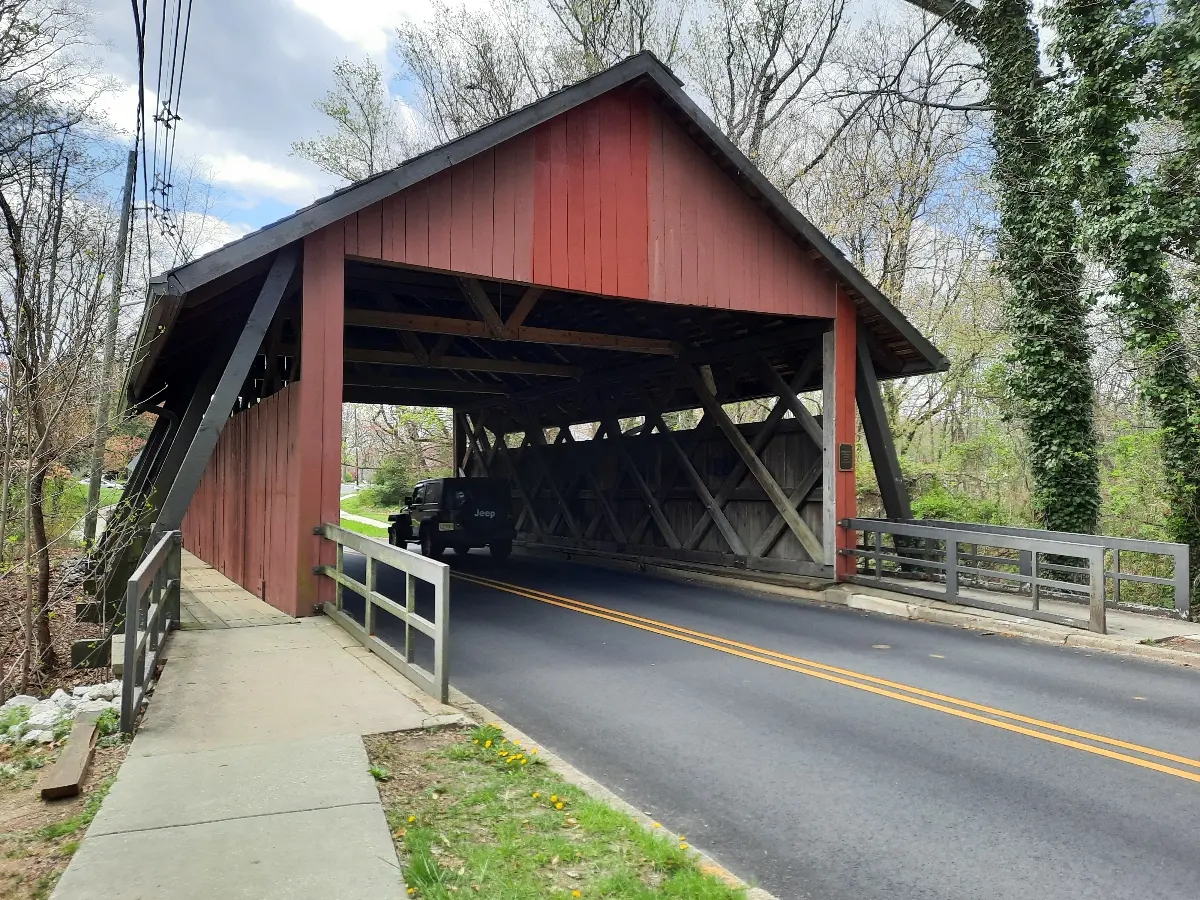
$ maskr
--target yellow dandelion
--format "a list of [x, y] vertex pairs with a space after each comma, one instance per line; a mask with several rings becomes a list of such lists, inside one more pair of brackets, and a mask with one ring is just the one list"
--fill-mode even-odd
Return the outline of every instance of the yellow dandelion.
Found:
[[521, 742], [520, 740], [515, 740], [513, 741], [514, 745], [519, 747]]
[[532, 793], [532, 798], [537, 800], [540, 796], [540, 792], [536, 791]]
[[411, 887], [407, 887], [407, 893], [411, 896], [415, 894], [415, 888]]
[[685, 842], [681, 842], [679, 846], [681, 850], [685, 850], [688, 849], [689, 845]]
[[559, 810], [563, 809], [564, 805], [562, 802], [558, 802], [556, 803], [555, 804], [555, 808]]
[[521, 759], [521, 761], [520, 761], [522, 765], [526, 765], [528, 764], [528, 760], [526, 759]]
[[579, 897], [581, 896], [581, 892], [577, 889], [572, 891], [572, 897]]
[[538, 753], [538, 749], [536, 748], [535, 748], [531, 750], [531, 754], [535, 755]]
[[662, 827], [660, 823], [656, 822], [654, 822], [651, 827], [654, 828], [660, 828]]
[[487, 741], [486, 739], [485, 744], [484, 743], [485, 748], [490, 748], [492, 745], [492, 740], [488, 739]]
[[477, 739], [475, 739], [473, 743], [476, 745], [477, 745], [481, 742]]
[[551, 795], [550, 799], [552, 803], [553, 802], [556, 802], [558, 799], [557, 795]]
[[407, 820], [409, 823], [413, 823], [416, 821], [416, 817], [414, 815], [410, 815]]

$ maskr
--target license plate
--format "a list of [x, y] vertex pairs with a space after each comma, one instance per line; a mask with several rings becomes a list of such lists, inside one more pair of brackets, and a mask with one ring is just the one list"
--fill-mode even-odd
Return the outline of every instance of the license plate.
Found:
[[439, 525], [439, 531], [453, 531], [455, 526], [453, 522], [440, 522]]

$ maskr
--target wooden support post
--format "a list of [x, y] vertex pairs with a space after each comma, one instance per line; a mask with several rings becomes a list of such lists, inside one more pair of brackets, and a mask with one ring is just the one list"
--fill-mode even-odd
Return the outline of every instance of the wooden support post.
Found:
[[877, 377], [864, 334], [859, 334], [857, 344], [858, 349], [856, 391], [858, 409], [886, 515], [890, 519], [908, 520], [912, 517], [909, 492], [902, 476], [892, 434], [883, 405]]
[[466, 477], [467, 457], [466, 431], [462, 413], [454, 410], [452, 420], [453, 474], [457, 477]]
[[854, 532], [840, 527], [838, 521], [856, 517], [855, 445], [857, 430], [855, 418], [855, 378], [857, 339], [857, 316], [853, 301], [838, 288], [835, 319], [823, 338], [823, 509], [824, 563], [834, 568], [838, 580], [853, 574], [856, 558], [838, 553], [841, 548], [853, 549], [855, 542]]
[[345, 290], [344, 238], [340, 226], [332, 226], [305, 237], [302, 288], [301, 369], [297, 387], [296, 465], [290, 490], [296, 495], [296, 593], [293, 614], [308, 616], [319, 602], [333, 601], [333, 580], [313, 575], [314, 567], [336, 565], [335, 544], [313, 533], [313, 529], [325, 523], [338, 524], [340, 518], [341, 424]]

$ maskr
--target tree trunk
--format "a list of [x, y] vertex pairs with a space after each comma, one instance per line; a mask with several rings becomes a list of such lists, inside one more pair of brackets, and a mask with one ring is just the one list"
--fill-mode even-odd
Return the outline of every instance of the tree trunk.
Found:
[[46, 464], [40, 464], [30, 480], [30, 495], [28, 499], [32, 530], [33, 550], [37, 565], [35, 592], [32, 605], [32, 616], [36, 629], [39, 666], [42, 671], [51, 671], [57, 664], [57, 658], [53, 648], [49, 614], [50, 584], [50, 558], [45, 521], [44, 500], [44, 487], [46, 475]]
[[1013, 351], [1011, 381], [1028, 437], [1035, 509], [1046, 529], [1091, 533], [1098, 525], [1100, 505], [1098, 462], [1093, 424], [1093, 383], [1090, 365], [1092, 350], [1086, 328], [1088, 305], [1081, 291], [1081, 269], [1076, 250], [1076, 222], [1071, 197], [1054, 183], [1051, 141], [1042, 114], [1047, 92], [1041, 81], [1038, 33], [1031, 22], [1029, 0], [985, 0], [967, 32], [983, 56], [993, 114], [993, 176], [999, 188], [999, 268], [1014, 292], [1008, 310]]

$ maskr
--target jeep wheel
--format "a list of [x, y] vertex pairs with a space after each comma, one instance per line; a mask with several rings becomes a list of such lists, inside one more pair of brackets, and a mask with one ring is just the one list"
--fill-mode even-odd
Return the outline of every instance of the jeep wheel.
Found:
[[421, 532], [420, 546], [422, 555], [435, 560], [440, 558], [444, 549], [440, 542], [431, 528], [426, 528]]
[[513, 547], [511, 539], [510, 540], [494, 541], [489, 546], [490, 553], [493, 558], [503, 561], [507, 559], [511, 555]]

